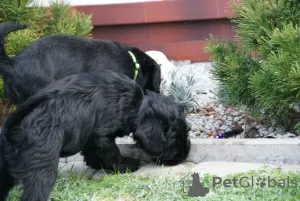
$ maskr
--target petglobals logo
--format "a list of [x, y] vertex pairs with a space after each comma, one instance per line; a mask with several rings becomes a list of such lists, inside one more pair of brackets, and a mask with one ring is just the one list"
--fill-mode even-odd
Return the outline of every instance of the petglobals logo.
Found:
[[259, 176], [257, 177], [252, 176], [250, 177], [244, 176], [242, 177], [236, 178], [236, 177], [228, 179], [224, 179], [220, 177], [213, 177], [212, 183], [214, 188], [217, 187], [222, 186], [226, 188], [236, 187], [237, 188], [244, 188], [259, 187], [263, 188], [278, 187], [296, 188], [298, 187], [297, 180], [292, 178], [288, 176], [284, 178], [272, 178], [271, 176], [263, 177]]

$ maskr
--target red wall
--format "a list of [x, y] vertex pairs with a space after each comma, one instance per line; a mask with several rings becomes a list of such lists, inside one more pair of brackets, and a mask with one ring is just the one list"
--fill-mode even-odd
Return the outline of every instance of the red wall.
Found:
[[167, 1], [123, 4], [85, 6], [77, 6], [76, 9], [82, 11], [87, 14], [92, 14], [92, 22], [94, 26], [92, 37], [100, 39], [107, 39], [129, 44], [140, 48], [145, 51], [150, 50], [158, 50], [164, 52], [169, 59], [176, 60], [209, 61], [209, 56], [204, 50], [206, 43], [206, 39], [212, 34], [220, 38], [229, 39], [234, 39], [234, 34], [231, 22], [226, 18], [232, 15], [228, 8], [228, 0], [165, 0]]

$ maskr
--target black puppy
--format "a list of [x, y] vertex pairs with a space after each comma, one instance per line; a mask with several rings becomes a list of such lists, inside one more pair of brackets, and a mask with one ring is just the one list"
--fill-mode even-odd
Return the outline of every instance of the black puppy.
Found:
[[6, 97], [14, 104], [18, 105], [25, 101], [30, 96], [37, 93], [41, 89], [53, 81], [74, 74], [82, 72], [87, 72], [104, 69], [124, 74], [133, 79], [140, 85], [143, 90], [147, 89], [160, 93], [161, 73], [160, 66], [149, 56], [137, 48], [111, 41], [99, 40], [88, 38], [60, 34], [47, 36], [43, 37], [32, 43], [10, 60], [6, 55], [4, 49], [4, 42], [5, 36], [9, 33], [17, 30], [26, 28], [26, 25], [9, 22], [0, 24], [0, 58], [5, 61], [13, 63], [13, 68], [5, 69], [0, 66], [4, 81], [5, 93]]
[[[190, 128], [186, 121], [183, 109], [178, 106], [168, 98], [160, 94], [147, 90], [145, 90], [144, 98], [135, 122], [135, 125], [132, 130], [134, 139], [137, 143], [153, 160], [156, 164], [171, 165], [177, 165], [186, 159], [190, 151], [191, 143], [188, 137], [188, 133]], [[88, 149], [84, 150], [83, 154], [87, 160], [87, 164], [93, 167], [100, 168], [99, 164], [96, 157], [93, 153], [97, 152], [97, 146], [92, 143], [88, 143]]]
[[[22, 182], [24, 190], [20, 200], [27, 201], [46, 201], [56, 180], [59, 158], [69, 156], [82, 151], [88, 165], [96, 169], [102, 168], [110, 170], [117, 168], [121, 172], [128, 170], [134, 171], [141, 165], [138, 160], [122, 156], [115, 142], [115, 138], [123, 136], [132, 130], [143, 99], [143, 93], [140, 87], [132, 80], [126, 76], [109, 71], [85, 73], [68, 76], [52, 83], [30, 98], [8, 117], [4, 122], [0, 139], [0, 201], [6, 198], [10, 189], [14, 184], [14, 179]], [[88, 151], [91, 147], [96, 149], [92, 152]]]

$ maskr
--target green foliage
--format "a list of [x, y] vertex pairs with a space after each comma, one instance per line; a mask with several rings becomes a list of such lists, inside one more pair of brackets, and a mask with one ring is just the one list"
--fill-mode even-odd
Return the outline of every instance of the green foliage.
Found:
[[249, 87], [248, 83], [250, 76], [253, 72], [259, 68], [259, 63], [256, 59], [251, 57], [250, 52], [246, 52], [241, 49], [239, 49], [237, 45], [230, 41], [220, 41], [211, 36], [209, 43], [206, 50], [212, 54], [212, 68], [211, 72], [215, 80], [219, 83], [219, 87], [223, 90], [222, 94], [227, 93], [227, 102], [233, 105], [242, 106], [244, 105], [253, 110], [257, 110], [257, 102], [253, 96], [253, 93]]
[[295, 0], [241, 0], [240, 3], [232, 2], [232, 7], [236, 17], [231, 19], [235, 24], [234, 28], [237, 34], [237, 43], [218, 40], [213, 37], [210, 38], [206, 50], [212, 55], [213, 71], [213, 76], [218, 82], [220, 86], [227, 94], [228, 101], [232, 104], [240, 106], [245, 106], [251, 111], [257, 112], [262, 109], [265, 111], [264, 115], [269, 119], [284, 126], [288, 129], [293, 129], [296, 124], [300, 122], [300, 113], [295, 110], [294, 106], [300, 103], [300, 33], [299, 25], [300, 13], [300, 2]]
[[[62, 0], [58, 0], [50, 1], [50, 8], [40, 6], [34, 3], [34, 0], [0, 0], [0, 23], [11, 21], [17, 22], [23, 24], [28, 24], [29, 28], [11, 33], [6, 37], [5, 44], [6, 53], [12, 57], [22, 50], [31, 43], [37, 40], [41, 37], [48, 35], [61, 33], [86, 37], [88, 37], [93, 27], [91, 24], [91, 15], [86, 15], [73, 9]], [[0, 118], [3, 116], [5, 108], [8, 110], [6, 102], [3, 99], [3, 94], [4, 92], [2, 79], [0, 79]]]
[[34, 0], [1, 0], [0, 3], [0, 22], [13, 21], [20, 23], [29, 23], [29, 24], [38, 22], [43, 21], [43, 20], [47, 15], [47, 9], [43, 7], [36, 6], [32, 6], [36, 4], [34, 4]]
[[58, 0], [50, 1], [50, 7], [47, 8], [36, 5], [33, 0], [4, 0], [0, 2], [0, 22], [14, 21], [21, 23], [31, 25], [28, 29], [21, 30], [10, 34], [7, 38], [5, 46], [8, 54], [13, 56], [34, 41], [43, 36], [60, 33], [88, 37], [93, 27], [91, 24], [91, 15], [86, 15], [73, 9], [62, 0]]
[[15, 55], [31, 43], [38, 39], [39, 39], [39, 35], [30, 29], [23, 29], [25, 30], [20, 30], [10, 34], [6, 37], [5, 46], [6, 51], [8, 55], [13, 56]]
[[252, 75], [249, 83], [254, 92], [256, 98], [264, 109], [275, 116], [277, 120], [286, 124], [294, 124], [300, 120], [299, 115], [291, 110], [291, 105], [294, 105], [300, 102], [300, 56], [299, 39], [298, 37], [300, 30], [298, 26], [294, 26], [291, 24], [284, 25], [282, 29], [275, 29], [268, 42], [268, 43], [277, 47], [276, 50], [270, 52], [267, 58], [263, 61], [259, 70]]
[[86, 16], [82, 13], [73, 11], [70, 6], [66, 4], [62, 1], [56, 0], [50, 5], [51, 12], [51, 16], [45, 28], [45, 35], [49, 35], [55, 33], [61, 33], [65, 34], [81, 36], [88, 36], [93, 27], [90, 24], [91, 20], [91, 16]]
[[173, 80], [170, 91], [170, 96], [173, 100], [179, 104], [188, 112], [194, 112], [198, 109], [198, 105], [196, 100], [194, 98], [193, 91], [195, 88], [197, 83], [196, 79], [192, 76], [185, 75], [180, 77], [179, 79], [175, 79], [174, 73], [172, 77], [173, 77], [172, 81]]
[[238, 38], [242, 45], [246, 48], [253, 51], [258, 51], [259, 55], [264, 57], [267, 56], [270, 50], [276, 49], [276, 46], [268, 46], [269, 50], [265, 52], [265, 46], [261, 43], [267, 43], [269, 39], [275, 28], [281, 29], [285, 24], [290, 23], [294, 25], [299, 24], [300, 14], [300, 5], [298, 0], [243, 0], [235, 1], [237, 0], [232, 0], [232, 8], [237, 17], [232, 18], [232, 22], [236, 23], [235, 30], [238, 35]]

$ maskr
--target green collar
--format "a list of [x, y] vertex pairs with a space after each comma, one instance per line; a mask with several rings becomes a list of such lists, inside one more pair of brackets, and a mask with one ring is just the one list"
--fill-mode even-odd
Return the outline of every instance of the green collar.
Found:
[[133, 61], [135, 65], [135, 66], [134, 80], [136, 80], [138, 73], [139, 68], [140, 70], [140, 65], [141, 64], [137, 63], [137, 61], [134, 55], [131, 51], [128, 51], [129, 55], [131, 56]]

